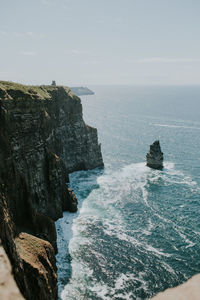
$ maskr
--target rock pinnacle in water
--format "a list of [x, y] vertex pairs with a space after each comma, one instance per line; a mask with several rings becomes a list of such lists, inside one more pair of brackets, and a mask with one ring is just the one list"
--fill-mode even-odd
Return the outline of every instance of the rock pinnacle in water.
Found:
[[150, 151], [147, 153], [146, 158], [147, 163], [146, 165], [151, 168], [156, 169], [162, 170], [163, 168], [163, 153], [160, 146], [159, 140], [157, 140], [151, 145], [150, 146]]

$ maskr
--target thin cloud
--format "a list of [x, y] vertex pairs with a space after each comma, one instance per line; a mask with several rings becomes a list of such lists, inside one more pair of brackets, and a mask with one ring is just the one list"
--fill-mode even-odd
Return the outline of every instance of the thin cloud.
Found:
[[27, 34], [25, 35], [32, 37], [35, 35], [34, 32], [29, 31], [25, 33]]
[[132, 59], [128, 59], [125, 61], [129, 63], [142, 64], [146, 64], [163, 63], [198, 63], [200, 62], [200, 58], [174, 58], [156, 57], [152, 57], [150, 58]]
[[75, 49], [70, 52], [75, 55], [83, 54], [83, 51], [82, 51]]
[[[40, 2], [44, 5], [48, 6], [57, 5], [57, 4], [55, 0], [40, 0]], [[69, 0], [61, 0], [63, 1], [58, 1], [59, 5], [61, 5], [61, 7], [66, 9], [68, 7], [66, 6], [69, 2]]]
[[19, 54], [26, 56], [35, 56], [38, 54], [34, 51], [23, 51]]
[[73, 50], [69, 52], [70, 54], [77, 55], [82, 55], [91, 54], [91, 52], [77, 49], [73, 49]]
[[90, 60], [86, 61], [81, 62], [85, 65], [96, 65], [101, 64], [101, 61], [99, 60]]
[[43, 34], [36, 32], [28, 31], [23, 33], [25, 34], [24, 35], [28, 37], [39, 38], [43, 37]]
[[47, 5], [51, 5], [53, 3], [51, 1], [47, 0], [40, 0], [42, 4]]
[[7, 36], [8, 35], [6, 31], [0, 30], [0, 35], [3, 36]]
[[15, 38], [42, 38], [45, 36], [41, 33], [29, 31], [25, 31], [27, 32], [17, 32], [11, 33], [12, 36], [13, 34]]

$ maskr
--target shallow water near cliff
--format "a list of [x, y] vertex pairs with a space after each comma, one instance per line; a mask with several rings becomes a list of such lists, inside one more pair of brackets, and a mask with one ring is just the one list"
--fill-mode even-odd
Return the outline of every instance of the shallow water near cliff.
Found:
[[[65, 213], [63, 218], [57, 221], [58, 243], [59, 252], [57, 258], [60, 298], [65, 299], [147, 299], [158, 292], [181, 283], [196, 273], [200, 272], [199, 254], [200, 250], [200, 220], [199, 216], [200, 204], [200, 141], [199, 137], [200, 123], [199, 115], [200, 107], [200, 87], [121, 87], [92, 87], [96, 95], [82, 97], [84, 119], [89, 125], [97, 127], [105, 164], [105, 169], [77, 172], [70, 175], [70, 185], [74, 190], [79, 200], [79, 212], [74, 214]], [[164, 171], [153, 170], [145, 166], [145, 156], [149, 149], [149, 145], [156, 139], [160, 140], [162, 150], [164, 154]]]

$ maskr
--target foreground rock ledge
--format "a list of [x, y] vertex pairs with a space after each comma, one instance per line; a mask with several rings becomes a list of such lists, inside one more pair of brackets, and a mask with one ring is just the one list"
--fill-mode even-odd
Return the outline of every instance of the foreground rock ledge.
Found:
[[9, 259], [8, 258], [3, 247], [1, 245], [0, 248], [0, 299], [3, 300], [23, 300], [24, 298], [21, 294], [17, 286], [12, 274], [12, 271]]
[[147, 154], [146, 156], [147, 166], [154, 169], [162, 170], [163, 168], [163, 152], [161, 150], [160, 143], [157, 139], [151, 146], [150, 144], [150, 150]]
[[200, 298], [200, 274], [199, 274], [195, 276], [194, 276], [185, 283], [177, 287], [169, 289], [159, 294], [152, 298], [152, 300], [199, 300]]
[[[48, 242], [26, 233], [21, 233], [15, 240], [17, 251], [19, 255], [23, 265], [23, 269], [26, 277], [29, 282], [29, 287], [31, 292], [30, 295], [33, 299], [38, 297], [38, 299], [57, 299], [57, 277], [56, 270], [57, 272], [56, 264], [55, 253], [52, 245]], [[43, 289], [39, 288], [43, 285]]]
[[24, 297], [29, 300], [52, 300], [57, 299], [57, 282], [55, 256], [57, 250], [55, 221], [63, 215], [63, 211], [67, 210], [73, 212], [77, 211], [77, 200], [72, 190], [68, 188], [66, 184], [69, 180], [68, 174], [74, 171], [91, 169], [103, 166], [103, 162], [100, 144], [98, 143], [97, 130], [85, 124], [82, 114], [82, 107], [80, 99], [72, 93], [68, 87], [56, 86], [27, 86], [10, 82], [0, 81], [0, 239], [12, 266], [12, 272], [19, 288]]

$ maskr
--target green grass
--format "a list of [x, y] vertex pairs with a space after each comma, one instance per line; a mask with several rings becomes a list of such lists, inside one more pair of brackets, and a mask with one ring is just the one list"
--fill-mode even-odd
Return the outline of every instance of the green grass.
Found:
[[0, 81], [0, 90], [1, 90], [7, 93], [10, 97], [8, 97], [12, 99], [16, 92], [16, 96], [19, 95], [26, 95], [32, 97], [30, 98], [45, 99], [50, 98], [50, 96], [47, 91], [47, 90], [42, 87], [38, 86], [34, 86], [24, 85], [16, 83], [4, 81]]
[[[25, 85], [17, 83], [6, 81], [0, 81], [0, 96], [4, 99], [17, 99], [22, 98], [27, 99], [27, 97], [33, 99], [42, 100], [46, 99], [50, 99], [52, 94], [53, 90], [56, 90], [61, 87], [58, 86], [44, 85], [39, 86]], [[74, 96], [68, 87], [62, 87], [66, 92], [68, 94], [72, 97]]]

